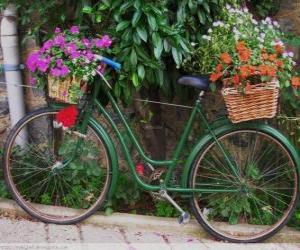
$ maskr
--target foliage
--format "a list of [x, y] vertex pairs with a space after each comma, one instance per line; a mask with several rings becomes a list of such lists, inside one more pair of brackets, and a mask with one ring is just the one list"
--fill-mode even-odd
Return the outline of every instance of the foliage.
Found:
[[247, 5], [252, 8], [254, 13], [255, 12], [259, 17], [264, 18], [268, 16], [272, 16], [276, 13], [277, 13], [280, 7], [280, 4], [281, 0], [251, 0], [247, 0]]
[[[0, 169], [0, 197], [3, 198], [11, 198], [10, 194], [6, 186], [4, 179], [2, 167]], [[3, 150], [4, 149], [0, 148], [0, 162], [2, 162]]]
[[177, 212], [175, 208], [169, 203], [165, 201], [159, 201], [155, 202], [155, 216], [164, 217], [175, 217], [177, 214]]

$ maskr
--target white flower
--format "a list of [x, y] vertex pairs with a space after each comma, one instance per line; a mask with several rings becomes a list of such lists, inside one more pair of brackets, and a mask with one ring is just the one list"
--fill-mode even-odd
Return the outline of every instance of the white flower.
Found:
[[90, 68], [87, 66], [85, 66], [84, 69], [87, 70]]
[[210, 27], [208, 30], [208, 33], [211, 33], [212, 31], [212, 29]]
[[292, 52], [288, 52], [288, 56], [292, 58], [293, 56], [294, 58], [294, 53]]
[[294, 61], [292, 61], [292, 65], [295, 66], [298, 64]]
[[180, 65], [178, 65], [177, 64], [176, 69], [179, 69], [180, 67]]
[[288, 53], [286, 52], [285, 52], [281, 55], [285, 58], [288, 57]]
[[264, 34], [266, 33], [260, 33], [260, 37], [264, 39], [266, 35]]
[[86, 64], [87, 63], [90, 63], [90, 60], [89, 59], [85, 59]]
[[268, 23], [264, 20], [262, 20], [262, 24], [266, 25]]
[[268, 27], [269, 29], [273, 29], [273, 25], [271, 24], [269, 24]]
[[247, 38], [247, 35], [243, 34], [242, 33], [242, 38]]
[[83, 77], [83, 81], [88, 81], [89, 77], [88, 79], [88, 76], [84, 75]]
[[277, 43], [274, 41], [272, 41], [271, 44], [271, 46], [275, 46]]
[[272, 22], [271, 18], [269, 17], [268, 17], [265, 19], [266, 23], [271, 24]]
[[96, 76], [97, 72], [95, 70], [92, 72], [92, 76]]
[[256, 26], [254, 30], [256, 31], [254, 32], [259, 32], [259, 30]]
[[260, 44], [258, 45], [261, 50], [264, 46], [263, 45], [263, 44]]
[[226, 5], [226, 9], [229, 10], [231, 9], [231, 5], [227, 4]]
[[240, 37], [238, 34], [235, 34], [234, 36], [236, 41], [238, 41]]
[[206, 40], [211, 41], [211, 37], [206, 35], [203, 35], [202, 38]]
[[213, 25], [215, 27], [219, 26], [218, 25], [218, 22], [213, 22], [212, 26]]
[[224, 23], [220, 21], [219, 24], [220, 27], [223, 27], [224, 25]]
[[231, 26], [229, 24], [225, 24], [225, 27], [228, 28]]
[[247, 7], [246, 7], [242, 9], [244, 10], [243, 11], [246, 13], [250, 12], [249, 11]]
[[258, 39], [262, 44], [264, 42], [264, 38], [260, 37], [258, 37]]
[[255, 19], [252, 19], [252, 23], [255, 25], [259, 24], [258, 23]]
[[280, 27], [279, 23], [277, 21], [273, 21], [273, 25], [276, 27]]
[[191, 41], [191, 45], [192, 47], [196, 46], [196, 43], [192, 42]]

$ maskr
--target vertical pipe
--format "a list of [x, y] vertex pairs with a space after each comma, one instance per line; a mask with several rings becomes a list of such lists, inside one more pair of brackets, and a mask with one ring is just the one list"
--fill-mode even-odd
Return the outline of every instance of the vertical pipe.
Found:
[[[3, 54], [3, 60], [5, 65], [16, 66], [20, 64], [19, 44], [18, 40], [17, 19], [17, 13], [16, 9], [14, 5], [10, 4], [3, 12], [3, 17], [1, 23], [1, 42]], [[20, 86], [16, 86], [22, 84], [22, 78], [21, 73], [19, 68], [12, 70], [5, 70], [5, 77], [7, 84], [7, 89], [9, 104], [11, 126], [15, 125], [25, 114], [24, 99], [23, 94], [23, 90]]]

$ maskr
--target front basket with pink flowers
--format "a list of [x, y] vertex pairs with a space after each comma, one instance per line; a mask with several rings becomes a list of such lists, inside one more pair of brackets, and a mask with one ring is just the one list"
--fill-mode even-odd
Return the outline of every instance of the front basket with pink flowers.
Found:
[[60, 102], [75, 104], [79, 102], [80, 98], [87, 92], [89, 83], [93, 81], [94, 77], [99, 73], [103, 74], [104, 70], [104, 65], [100, 62], [96, 60], [96, 55], [100, 55], [111, 46], [112, 41], [108, 35], [97, 38], [88, 38], [83, 36], [77, 26], [72, 26], [69, 30], [61, 31], [61, 28], [56, 28], [54, 37], [46, 41], [39, 50], [31, 53], [27, 59], [27, 66], [32, 75], [31, 80], [31, 84], [36, 84], [39, 86], [44, 86], [46, 81], [47, 83], [48, 96], [53, 99]]

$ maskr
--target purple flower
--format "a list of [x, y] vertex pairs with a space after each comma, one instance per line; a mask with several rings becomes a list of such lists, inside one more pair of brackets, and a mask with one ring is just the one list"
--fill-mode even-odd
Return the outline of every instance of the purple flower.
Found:
[[79, 51], [75, 51], [71, 53], [71, 57], [72, 59], [76, 59], [80, 57], [81, 55]]
[[112, 41], [108, 35], [104, 35], [101, 39], [97, 39], [95, 40], [95, 44], [97, 48], [109, 48], [111, 46], [112, 42]]
[[65, 77], [68, 73], [69, 75], [69, 68], [67, 66], [63, 65], [62, 65], [60, 74], [61, 74], [62, 77]]
[[57, 34], [61, 32], [61, 29], [58, 27], [55, 28], [55, 33]]
[[43, 72], [45, 73], [47, 70], [49, 66], [49, 63], [45, 60], [41, 59], [43, 60], [38, 60], [37, 65], [38, 69]]
[[89, 39], [85, 38], [81, 40], [83, 41], [82, 42], [85, 47], [90, 48], [91, 48], [91, 41]]
[[39, 60], [39, 54], [36, 52], [34, 52], [30, 54], [27, 59], [26, 64], [28, 68], [31, 72], [35, 72], [37, 68], [37, 63]]
[[62, 67], [63, 63], [62, 65], [63, 62], [62, 59], [57, 59], [56, 62], [57, 67]]
[[63, 35], [59, 35], [55, 37], [54, 40], [54, 44], [59, 46], [62, 47], [65, 45], [65, 39]]
[[37, 83], [37, 79], [33, 77], [30, 77], [29, 82], [30, 82], [30, 86], [31, 84], [32, 86], [36, 84]]
[[79, 30], [78, 26], [73, 26], [70, 28], [70, 32], [73, 34], [79, 34]]
[[89, 52], [88, 50], [85, 56], [87, 60], [88, 59], [90, 61], [92, 61], [94, 59], [94, 55], [92, 51], [89, 50]]
[[51, 40], [49, 40], [45, 42], [42, 48], [45, 50], [47, 50], [51, 49], [53, 45], [53, 41]]
[[51, 68], [50, 74], [55, 77], [60, 77], [61, 75], [61, 70], [58, 68], [53, 68], [52, 70]]
[[97, 66], [97, 71], [98, 71], [102, 74], [104, 74], [105, 70], [105, 64], [102, 63]]
[[76, 52], [77, 48], [76, 44], [72, 42], [71, 42], [67, 44], [66, 49], [66, 53], [71, 54], [75, 52]]

